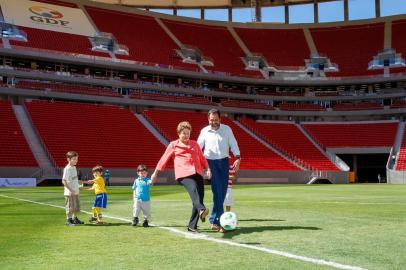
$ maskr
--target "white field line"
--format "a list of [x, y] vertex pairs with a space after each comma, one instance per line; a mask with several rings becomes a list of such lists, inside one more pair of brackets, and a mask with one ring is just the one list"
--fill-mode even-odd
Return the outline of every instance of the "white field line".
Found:
[[[354, 270], [366, 270], [365, 268], [354, 266], [342, 264], [330, 261], [297, 255], [291, 253], [280, 251], [273, 249], [263, 247], [259, 247], [235, 242], [228, 240], [213, 238], [206, 235], [202, 233], [198, 234], [192, 233], [186, 231], [182, 231], [172, 227], [158, 226], [151, 224], [153, 226], [185, 237], [191, 239], [197, 239], [204, 240], [226, 245], [255, 250], [260, 251], [271, 254], [306, 262], [315, 264], [328, 266], [339, 269]], [[65, 209], [65, 207], [46, 203], [38, 202], [34, 201], [0, 194], [0, 197], [8, 198], [26, 202], [36, 204], [58, 208]], [[104, 215], [104, 217], [108, 218], [127, 222], [131, 222], [131, 220], [124, 218], [111, 216], [109, 215]], [[81, 210], [81, 212], [88, 214], [92, 214], [90, 212]]]

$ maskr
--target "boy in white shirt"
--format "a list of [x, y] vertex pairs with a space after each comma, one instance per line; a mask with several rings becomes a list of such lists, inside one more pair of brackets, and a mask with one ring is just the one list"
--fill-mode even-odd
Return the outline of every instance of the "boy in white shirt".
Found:
[[65, 205], [66, 217], [66, 225], [73, 226], [79, 224], [84, 224], [84, 222], [80, 221], [77, 216], [80, 211], [79, 188], [79, 183], [76, 165], [78, 161], [78, 153], [74, 151], [68, 151], [66, 156], [68, 163], [65, 167], [63, 173], [62, 182], [64, 186]]

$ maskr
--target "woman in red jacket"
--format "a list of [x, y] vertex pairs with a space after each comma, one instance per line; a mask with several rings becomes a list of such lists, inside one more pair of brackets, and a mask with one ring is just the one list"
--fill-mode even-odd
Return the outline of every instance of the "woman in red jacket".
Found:
[[209, 212], [209, 210], [205, 207], [203, 202], [204, 194], [204, 188], [203, 175], [206, 174], [208, 178], [211, 178], [211, 174], [208, 163], [196, 141], [190, 140], [191, 126], [189, 122], [182, 122], [178, 124], [177, 131], [179, 138], [177, 140], [170, 142], [165, 152], [159, 161], [154, 172], [151, 176], [151, 179], [155, 184], [159, 171], [164, 171], [169, 161], [173, 159], [174, 163], [175, 178], [178, 182], [185, 187], [193, 203], [192, 214], [188, 226], [188, 231], [194, 232], [198, 232], [197, 227], [199, 217], [204, 222]]

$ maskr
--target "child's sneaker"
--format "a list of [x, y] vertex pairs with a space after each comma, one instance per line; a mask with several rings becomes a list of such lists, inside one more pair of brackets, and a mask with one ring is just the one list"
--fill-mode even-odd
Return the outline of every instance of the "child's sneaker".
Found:
[[89, 222], [96, 222], [97, 220], [97, 218], [93, 216], [89, 219]]
[[72, 218], [68, 218], [66, 221], [65, 225], [71, 226], [75, 226], [75, 224]]
[[143, 224], [141, 225], [144, 227], [149, 227], [148, 220], [144, 220]]
[[80, 220], [76, 217], [73, 219], [73, 223], [76, 224], [80, 224], [80, 225], [84, 224], [84, 222]]
[[105, 223], [101, 220], [100, 220], [95, 223], [98, 225], [102, 225]]
[[137, 226], [139, 222], [139, 221], [138, 217], [134, 217], [132, 222], [132, 226]]

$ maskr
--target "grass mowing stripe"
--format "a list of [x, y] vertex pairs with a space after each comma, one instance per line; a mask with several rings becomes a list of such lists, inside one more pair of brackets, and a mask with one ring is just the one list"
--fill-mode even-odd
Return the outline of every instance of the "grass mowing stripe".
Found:
[[[179, 230], [175, 228], [156, 225], [150, 224], [153, 226], [162, 229], [166, 230], [175, 234], [183, 236], [190, 239], [196, 239], [209, 241], [221, 244], [260, 251], [271, 254], [288, 258], [315, 264], [328, 266], [339, 269], [352, 270], [366, 270], [365, 268], [354, 266], [342, 264], [330, 261], [297, 255], [290, 253], [262, 247], [253, 246], [222, 239], [212, 238], [204, 234], [196, 234], [184, 231]], [[5, 195], [0, 195], [0, 197], [8, 198], [26, 202], [36, 204], [65, 209], [65, 207], [51, 204], [13, 197]], [[131, 222], [131, 220], [124, 218], [107, 215], [104, 215], [104, 217], [108, 218], [122, 221]], [[80, 211], [87, 214], [92, 214], [87, 211], [82, 210]]]

